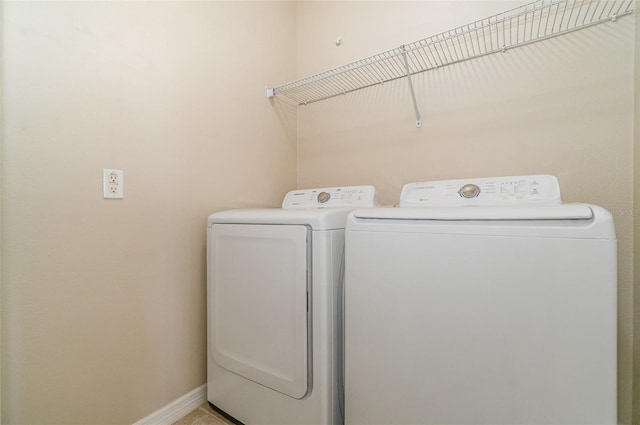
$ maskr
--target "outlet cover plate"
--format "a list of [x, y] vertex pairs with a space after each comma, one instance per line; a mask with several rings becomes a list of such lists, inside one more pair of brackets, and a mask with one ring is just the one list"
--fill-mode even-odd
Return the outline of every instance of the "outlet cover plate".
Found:
[[103, 195], [105, 199], [124, 199], [123, 183], [123, 170], [103, 169]]

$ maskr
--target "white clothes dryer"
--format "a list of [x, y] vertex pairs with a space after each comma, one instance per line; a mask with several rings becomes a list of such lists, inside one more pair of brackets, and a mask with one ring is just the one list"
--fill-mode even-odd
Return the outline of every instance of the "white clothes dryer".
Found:
[[347, 214], [355, 208], [373, 207], [377, 204], [375, 190], [371, 185], [290, 191], [286, 196], [281, 208], [233, 210], [209, 215], [207, 232], [208, 344], [208, 400], [218, 409], [243, 424], [339, 425], [343, 423], [343, 397], [340, 392], [342, 356], [341, 339], [342, 323], [337, 319], [342, 295], [339, 291], [344, 251], [344, 230]]
[[512, 177], [414, 183], [404, 187], [399, 208], [377, 208], [352, 212], [346, 230], [345, 311], [345, 423], [349, 425], [396, 424], [616, 424], [616, 238], [611, 214], [595, 205], [562, 203], [557, 179], [551, 176], [520, 176]]

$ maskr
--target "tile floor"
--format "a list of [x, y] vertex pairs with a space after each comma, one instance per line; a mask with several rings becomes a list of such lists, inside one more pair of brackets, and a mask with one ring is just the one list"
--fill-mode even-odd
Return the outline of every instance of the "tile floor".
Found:
[[206, 402], [182, 418], [172, 424], [175, 425], [232, 425], [234, 424], [223, 417], [223, 416], [216, 412], [209, 406], [208, 402]]

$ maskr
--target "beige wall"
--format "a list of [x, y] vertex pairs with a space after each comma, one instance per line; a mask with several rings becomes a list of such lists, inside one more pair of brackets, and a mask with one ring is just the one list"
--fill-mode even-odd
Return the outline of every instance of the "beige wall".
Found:
[[[634, 320], [633, 357], [635, 361], [633, 365], [633, 419], [632, 423], [636, 424], [640, 422], [640, 287], [638, 283], [640, 279], [640, 186], [640, 143], [640, 26], [636, 25], [635, 31], [634, 68], [634, 94], [635, 98], [634, 135], [634, 231], [633, 259], [634, 269]], [[636, 0], [634, 6], [637, 11], [640, 3]]]
[[[2, 70], [4, 74], [2, 190], [2, 423], [44, 424], [89, 423], [131, 424], [205, 383], [205, 229], [207, 214], [232, 207], [276, 206], [296, 182], [294, 110], [276, 112], [264, 95], [267, 83], [295, 79], [295, 3], [276, 2], [5, 2], [4, 6]], [[102, 200], [102, 167], [124, 170], [125, 200]]]
[[[633, 271], [634, 83], [634, 17], [628, 17], [612, 23], [420, 75], [414, 78], [423, 126], [417, 129], [406, 81], [398, 81], [298, 108], [298, 187], [306, 187], [373, 183], [379, 190], [382, 203], [396, 204], [402, 186], [408, 182], [455, 178], [543, 173], [555, 174], [560, 180], [564, 201], [598, 203], [613, 212], [619, 243], [619, 328], [619, 420], [631, 424], [633, 316]], [[426, 2], [303, 2], [298, 9], [298, 77], [313, 74], [507, 10], [523, 2], [454, 1]], [[334, 43], [339, 35], [345, 40], [339, 48]]]

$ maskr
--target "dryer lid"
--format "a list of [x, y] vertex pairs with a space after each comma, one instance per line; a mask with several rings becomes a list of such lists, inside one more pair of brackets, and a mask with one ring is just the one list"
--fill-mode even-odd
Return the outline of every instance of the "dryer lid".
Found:
[[208, 218], [208, 228], [215, 224], [259, 224], [282, 225], [286, 224], [307, 226], [314, 230], [323, 230], [344, 229], [346, 220], [349, 213], [353, 211], [353, 208], [300, 209], [286, 210], [278, 208], [265, 208], [261, 209], [245, 209], [224, 211], [212, 214]]

